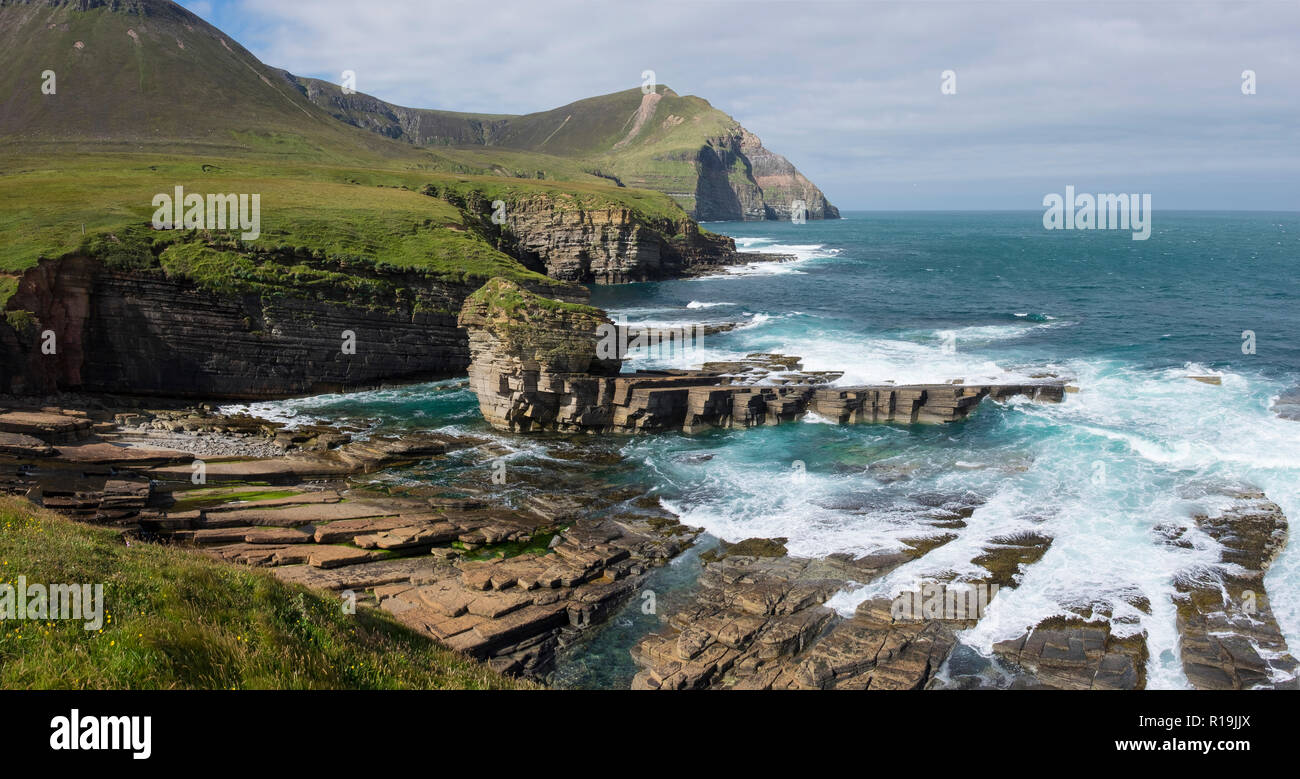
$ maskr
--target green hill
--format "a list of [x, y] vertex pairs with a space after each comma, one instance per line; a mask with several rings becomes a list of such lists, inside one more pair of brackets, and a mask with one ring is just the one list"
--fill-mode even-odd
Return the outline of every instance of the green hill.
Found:
[[[165, 0], [52, 0], [48, 2], [0, 1], [0, 42], [7, 64], [0, 75], [0, 136], [18, 147], [193, 153], [233, 154], [339, 163], [405, 164], [443, 172], [605, 183], [666, 193], [699, 220], [789, 218], [792, 200], [803, 199], [810, 218], [835, 218], [839, 214], [818, 189], [783, 158], [764, 149], [756, 137], [706, 101], [661, 86], [649, 96], [636, 89], [585, 99], [548, 111], [524, 115], [472, 114], [402, 107], [314, 79], [297, 77], [261, 62], [236, 41], [182, 7]], [[54, 72], [54, 94], [43, 94], [44, 72]]]
[[[643, 221], [677, 225], [689, 219], [667, 196], [620, 187], [588, 172], [574, 160], [522, 150], [422, 148], [338, 120], [312, 101], [300, 81], [263, 64], [228, 36], [174, 3], [157, 0], [85, 0], [30, 3], [0, 0], [0, 41], [6, 65], [0, 72], [0, 309], [15, 292], [20, 273], [47, 258], [117, 243], [149, 222], [153, 195], [180, 185], [192, 192], [257, 192], [263, 197], [265, 230], [261, 244], [298, 250], [315, 272], [346, 272], [359, 256], [368, 265], [427, 270], [435, 276], [484, 281], [493, 276], [536, 276], [477, 232], [478, 214], [462, 214], [445, 202], [419, 193], [434, 190], [479, 191], [476, 202], [553, 197], [556, 209], [623, 207]], [[184, 266], [212, 282], [217, 267]], [[45, 70], [54, 72], [52, 95], [43, 92]]]

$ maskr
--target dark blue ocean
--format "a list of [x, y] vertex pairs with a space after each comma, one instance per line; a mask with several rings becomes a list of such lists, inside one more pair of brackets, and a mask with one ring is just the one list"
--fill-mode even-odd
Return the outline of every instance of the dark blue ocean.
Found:
[[[917, 500], [925, 495], [974, 495], [982, 503], [955, 539], [876, 582], [839, 593], [830, 604], [847, 611], [869, 594], [893, 594], [925, 576], [981, 575], [973, 560], [996, 538], [1030, 531], [1054, 539], [1048, 553], [994, 600], [982, 621], [961, 639], [978, 653], [1052, 614], [1108, 614], [1118, 634], [1145, 631], [1149, 648], [1148, 687], [1186, 687], [1177, 655], [1172, 581], [1218, 559], [1216, 542], [1194, 530], [1194, 513], [1216, 510], [1224, 486], [1255, 486], [1300, 522], [1300, 423], [1276, 416], [1272, 400], [1300, 384], [1300, 213], [1155, 212], [1149, 240], [1133, 241], [1127, 231], [1045, 231], [1040, 212], [851, 213], [831, 222], [707, 224], [752, 251], [794, 255], [797, 261], [748, 265], [710, 278], [593, 288], [592, 303], [633, 324], [740, 323], [685, 353], [636, 354], [625, 368], [690, 366], [758, 351], [799, 355], [807, 368], [845, 371], [842, 383], [1007, 380], [1055, 373], [1080, 388], [1061, 404], [985, 403], [971, 419], [950, 427], [836, 426], [815, 418], [779, 427], [622, 439], [590, 445], [616, 446], [630, 465], [617, 476], [657, 491], [664, 505], [717, 538], [785, 537], [791, 554], [865, 553], [899, 548], [903, 541], [953, 531], [933, 527]], [[454, 429], [488, 434], [470, 393], [458, 382], [258, 405], [258, 412], [300, 419], [350, 419], [378, 429]], [[655, 621], [630, 610], [569, 664], [568, 682], [589, 685], [625, 683], [630, 671], [625, 649]], [[1300, 646], [1300, 554], [1292, 542], [1266, 579], [1273, 607], [1292, 647]], [[533, 441], [493, 435], [524, 462], [545, 469], [546, 453]], [[686, 559], [661, 575], [661, 587], [688, 588], [694, 561]], [[1191, 548], [1165, 544], [1161, 526], [1189, 527]], [[432, 467], [395, 474], [393, 478], [438, 481], [444, 473]], [[1190, 375], [1217, 375], [1219, 385], [1192, 381]], [[1254, 353], [1243, 353], [1244, 332], [1253, 333]]]

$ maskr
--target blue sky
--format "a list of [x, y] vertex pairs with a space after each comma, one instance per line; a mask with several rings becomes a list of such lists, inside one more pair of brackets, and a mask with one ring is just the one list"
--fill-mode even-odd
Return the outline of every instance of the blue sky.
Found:
[[[657, 0], [493, 0], [473, 3], [331, 0], [187, 0], [183, 5], [232, 35], [266, 63], [337, 83], [343, 70], [354, 70], [359, 90], [402, 105], [476, 112], [521, 113], [552, 108], [578, 99], [637, 86], [647, 68], [679, 93], [701, 95], [786, 156], [844, 209], [1041, 209], [1042, 197], [1072, 184], [1080, 192], [1152, 193], [1155, 208], [1300, 209], [1300, 3], [1290, 0], [1247, 2], [881, 2]], [[941, 72], [956, 72], [956, 94], [941, 95]], [[1242, 95], [1242, 71], [1256, 72], [1256, 94]]]

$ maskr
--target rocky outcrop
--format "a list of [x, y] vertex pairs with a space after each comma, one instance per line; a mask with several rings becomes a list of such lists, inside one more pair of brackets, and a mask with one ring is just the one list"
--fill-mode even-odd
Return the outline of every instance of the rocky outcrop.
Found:
[[1074, 618], [1051, 618], [1038, 624], [1030, 631], [1014, 640], [999, 642], [994, 648], [995, 654], [1024, 674], [1016, 686], [1052, 689], [1138, 689], [1145, 686], [1145, 667], [1148, 655], [1144, 634], [1138, 633], [1124, 637], [1117, 636], [1111, 623], [1107, 621], [1090, 621]]
[[551, 300], [529, 293], [507, 279], [493, 279], [466, 301], [458, 322], [468, 330], [470, 354], [469, 379], [485, 419], [498, 429], [526, 431], [554, 427], [560, 418], [580, 427], [604, 427], [610, 424], [609, 400], [601, 395], [610, 389], [604, 378], [618, 374], [619, 360], [599, 360], [593, 347], [598, 331], [607, 321], [598, 309]]
[[976, 562], [989, 572], [983, 579], [956, 581], [931, 578], [893, 598], [866, 598], [847, 617], [824, 605], [833, 594], [872, 581], [954, 539], [981, 501], [965, 494], [932, 501], [935, 505], [917, 508], [917, 518], [945, 533], [907, 542], [903, 550], [854, 558], [840, 554], [818, 559], [786, 557], [781, 546], [752, 539], [733, 545], [724, 544], [721, 555], [701, 555], [704, 566], [698, 594], [687, 606], [669, 615], [665, 628], [646, 637], [632, 652], [642, 669], [632, 684], [639, 689], [923, 689], [931, 686], [957, 644], [957, 633], [975, 624], [1001, 587], [1015, 587], [1021, 569], [1041, 558], [1051, 539], [1035, 535], [995, 539]]
[[[975, 626], [1000, 590], [1017, 587], [1019, 574], [1047, 551], [1052, 539], [1033, 533], [992, 539], [984, 552], [973, 561], [988, 572], [982, 577], [958, 581], [929, 577], [892, 597], [870, 597], [845, 617], [824, 605], [832, 594], [876, 579], [954, 538], [953, 534], [910, 543], [905, 551], [851, 559], [840, 555], [819, 559], [753, 555], [748, 541], [728, 547], [718, 559], [705, 557], [700, 592], [687, 607], [669, 616], [666, 628], [647, 637], [632, 652], [642, 669], [632, 686], [643, 689], [834, 689], [879, 690], [950, 688], [1136, 689], [1143, 686], [1146, 646], [1142, 633], [1116, 638], [1108, 622], [1048, 619], [1020, 638], [994, 646], [1002, 667], [990, 675], [974, 669], [990, 660], [949, 668], [961, 631]], [[963, 528], [975, 505], [946, 502], [934, 521], [952, 529]]]
[[[1010, 385], [937, 385], [849, 387], [829, 386], [841, 373], [803, 371], [797, 357], [756, 353], [742, 361], [705, 363], [698, 371], [645, 371], [620, 375], [621, 357], [630, 345], [627, 329], [616, 326], [599, 309], [555, 302], [531, 293], [503, 279], [495, 279], [468, 300], [458, 321], [469, 331], [470, 379], [486, 421], [499, 429], [520, 432], [544, 431], [641, 433], [674, 430], [694, 432], [710, 428], [749, 427], [795, 421], [811, 411], [841, 423], [875, 422], [934, 423], [964, 420], [986, 396], [1001, 400], [1016, 394], [1058, 403], [1065, 396], [1063, 381]], [[667, 344], [668, 348], [691, 348], [694, 333]]]
[[[1290, 651], [1273, 614], [1263, 576], [1287, 542], [1288, 522], [1280, 507], [1257, 491], [1236, 492], [1232, 505], [1215, 514], [1196, 515], [1195, 527], [1223, 546], [1220, 563], [1209, 570], [1187, 571], [1176, 580], [1174, 601], [1178, 609], [1177, 623], [1182, 664], [1190, 684], [1199, 689], [1244, 689], [1281, 687], [1300, 688], [1300, 665]], [[1190, 544], [1186, 530], [1165, 532], [1167, 542], [1176, 545]]]
[[1274, 411], [1279, 417], [1286, 419], [1300, 421], [1300, 386], [1289, 390], [1281, 394], [1273, 403], [1272, 407]]

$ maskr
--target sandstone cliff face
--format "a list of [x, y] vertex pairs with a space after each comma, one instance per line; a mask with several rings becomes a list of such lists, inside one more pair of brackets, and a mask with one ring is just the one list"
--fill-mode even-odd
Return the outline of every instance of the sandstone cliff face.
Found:
[[540, 265], [539, 270], [556, 279], [583, 283], [612, 284], [684, 277], [712, 271], [722, 266], [749, 261], [754, 258], [736, 251], [733, 239], [719, 235], [702, 233], [693, 221], [660, 225], [648, 224], [626, 209], [606, 209], [587, 211], [559, 211], [524, 201], [507, 210], [505, 233], [515, 237], [511, 254], [529, 266]]
[[732, 238], [702, 231], [692, 219], [656, 219], [619, 207], [592, 208], [560, 203], [552, 196], [525, 197], [506, 202], [503, 225], [494, 224], [492, 202], [478, 193], [464, 194], [430, 189], [431, 193], [456, 204], [485, 238], [529, 268], [559, 280], [591, 284], [612, 284], [688, 277], [716, 271], [721, 267], [772, 258], [738, 251]]
[[[214, 294], [183, 279], [168, 278], [160, 271], [115, 271], [86, 256], [44, 261], [24, 275], [8, 309], [33, 312], [32, 318], [16, 327], [0, 319], [0, 392], [37, 394], [69, 390], [247, 399], [279, 397], [373, 387], [387, 381], [429, 380], [462, 374], [469, 362], [465, 333], [456, 326], [455, 313], [476, 285], [433, 282], [413, 274], [396, 279], [411, 295], [382, 309], [324, 303], [288, 294], [271, 296]], [[56, 354], [42, 353], [42, 332], [55, 333]], [[355, 334], [355, 354], [344, 353], [344, 330]]]

